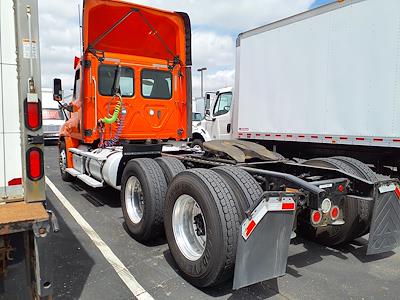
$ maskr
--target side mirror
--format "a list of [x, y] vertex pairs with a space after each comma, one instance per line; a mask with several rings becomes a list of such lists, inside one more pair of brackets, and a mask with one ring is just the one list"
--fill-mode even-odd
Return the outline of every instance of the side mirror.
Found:
[[61, 79], [55, 78], [53, 82], [53, 100], [58, 102], [62, 101], [63, 96], [62, 93], [62, 84]]
[[210, 117], [211, 116], [211, 112], [210, 109], [206, 109], [205, 111], [205, 115], [206, 117]]

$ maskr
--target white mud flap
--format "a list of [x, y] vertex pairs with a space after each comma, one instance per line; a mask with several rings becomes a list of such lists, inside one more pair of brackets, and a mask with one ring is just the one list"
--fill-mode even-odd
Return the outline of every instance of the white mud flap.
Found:
[[274, 193], [274, 195], [266, 196], [252, 212], [249, 218], [243, 221], [241, 231], [239, 235], [234, 276], [233, 288], [237, 289], [260, 282], [282, 276], [286, 273], [288, 251], [295, 217], [296, 201], [297, 196], [293, 194], [280, 194]]
[[375, 202], [371, 224], [367, 254], [370, 255], [382, 253], [390, 251], [400, 246], [400, 189], [397, 182], [389, 182], [385, 184], [381, 184], [375, 188]]

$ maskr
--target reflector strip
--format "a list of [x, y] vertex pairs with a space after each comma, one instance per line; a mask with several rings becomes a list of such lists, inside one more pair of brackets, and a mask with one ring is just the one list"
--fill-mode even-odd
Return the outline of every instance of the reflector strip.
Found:
[[295, 208], [295, 204], [294, 202], [292, 203], [282, 203], [282, 210], [294, 210]]
[[382, 193], [393, 192], [398, 188], [395, 184], [391, 183], [393, 184], [385, 185], [383, 185], [379, 187], [379, 191], [382, 195]]
[[282, 132], [267, 133], [265, 132], [249, 132], [249, 130], [239, 129], [238, 133], [241, 138], [246, 138], [246, 135], [242, 135], [246, 130], [247, 139], [254, 138], [268, 140], [272, 140], [276, 139], [290, 141], [294, 139], [300, 142], [307, 141], [305, 142], [322, 143], [340, 143], [348, 145], [348, 144], [363, 145], [367, 146], [370, 145], [376, 145], [381, 147], [383, 146], [393, 144], [399, 148], [400, 138], [387, 137], [355, 136], [331, 135], [320, 135], [312, 133], [308, 134], [299, 133], [297, 134]]
[[400, 188], [397, 186], [395, 190], [395, 193], [398, 199], [400, 199]]
[[296, 205], [292, 197], [283, 197], [281, 200], [277, 197], [272, 197], [268, 199], [264, 199], [254, 210], [251, 215], [251, 219], [246, 219], [242, 224], [242, 235], [245, 240], [247, 240], [255, 229], [257, 225], [263, 218], [268, 212], [270, 212], [295, 211]]
[[257, 225], [255, 221], [253, 220], [251, 220], [247, 227], [245, 232], [245, 236], [249, 237], [251, 233], [252, 233], [256, 226]]
[[22, 178], [15, 178], [13, 179], [8, 182], [8, 186], [11, 186], [22, 185]]

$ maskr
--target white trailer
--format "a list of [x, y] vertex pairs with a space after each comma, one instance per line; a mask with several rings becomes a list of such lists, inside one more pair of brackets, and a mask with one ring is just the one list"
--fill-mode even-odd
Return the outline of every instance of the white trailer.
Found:
[[48, 246], [52, 212], [46, 210], [45, 204], [46, 200], [45, 187], [42, 122], [40, 88], [40, 78], [38, 9], [37, 0], [0, 0], [0, 7], [0, 274], [1, 298], [8, 299], [38, 299], [44, 297], [51, 297], [52, 292], [51, 259], [51, 250]]
[[262, 140], [267, 145], [275, 145], [278, 151], [289, 156], [307, 156], [340, 154], [351, 156], [377, 165], [385, 163], [394, 166], [399, 166], [400, 130], [400, 2], [396, 0], [355, 0], [353, 1], [340, 1], [243, 33], [237, 38], [237, 52], [235, 94], [234, 136], [241, 139]]

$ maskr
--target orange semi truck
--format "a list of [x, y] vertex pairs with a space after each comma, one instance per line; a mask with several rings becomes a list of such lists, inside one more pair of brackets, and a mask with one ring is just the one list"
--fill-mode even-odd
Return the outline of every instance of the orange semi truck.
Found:
[[[109, 186], [121, 191], [121, 204], [126, 225], [133, 237], [139, 241], [150, 240], [165, 232], [171, 253], [184, 277], [194, 285], [200, 287], [216, 285], [234, 275], [233, 285], [235, 289], [285, 274], [290, 241], [298, 232], [326, 245], [334, 245], [352, 240], [369, 232], [368, 254], [387, 252], [400, 245], [400, 232], [391, 225], [400, 210], [400, 190], [397, 179], [380, 180], [368, 166], [349, 158], [330, 158], [329, 164], [314, 160], [302, 164], [290, 161], [260, 145], [242, 140], [205, 142], [206, 153], [172, 152], [164, 148], [162, 141], [168, 139], [183, 140], [191, 137], [191, 32], [189, 16], [185, 13], [169, 12], [121, 1], [85, 0], [83, 16], [83, 55], [75, 60], [75, 82], [72, 104], [65, 108], [71, 112], [71, 117], [60, 130], [59, 152], [61, 176], [65, 181], [80, 180], [94, 188]], [[61, 80], [54, 79], [54, 99], [60, 101], [62, 97]]]

